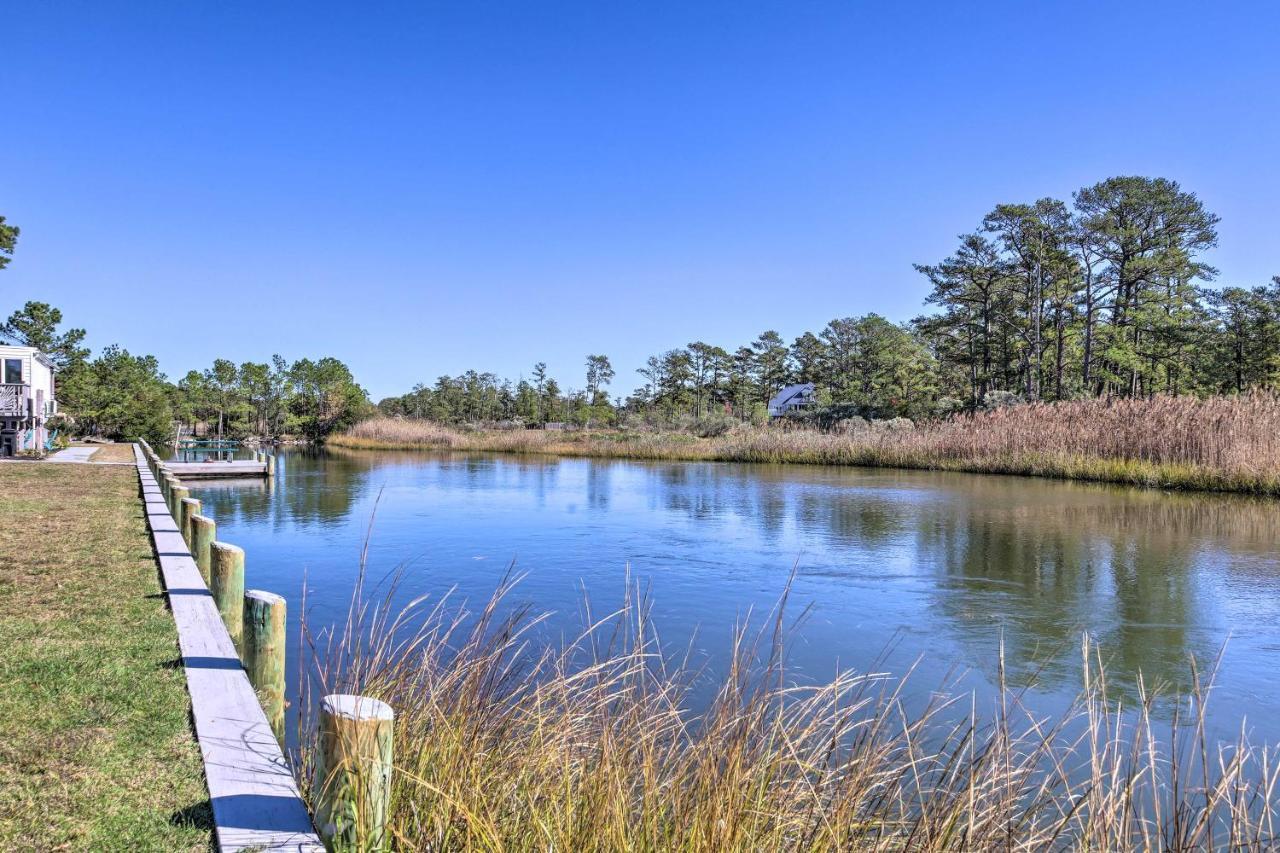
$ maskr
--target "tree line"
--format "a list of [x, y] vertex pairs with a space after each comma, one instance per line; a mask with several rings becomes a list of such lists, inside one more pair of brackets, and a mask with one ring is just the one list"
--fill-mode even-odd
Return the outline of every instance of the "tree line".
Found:
[[1194, 194], [1163, 178], [1113, 177], [1073, 193], [1070, 202], [1047, 197], [1031, 203], [998, 204], [939, 262], [914, 266], [930, 285], [926, 313], [904, 324], [873, 314], [839, 318], [788, 343], [773, 329], [734, 349], [697, 341], [650, 356], [639, 372], [642, 382], [630, 396], [609, 401], [589, 375], [583, 391], [562, 392], [539, 363], [531, 378], [513, 383], [472, 371], [379, 403], [382, 411], [450, 422], [512, 419], [538, 423], [551, 420], [603, 423], [641, 419], [670, 425], [719, 418], [764, 420], [767, 401], [785, 384], [813, 382], [820, 409], [871, 418], [926, 418], [1022, 401], [1053, 401], [1088, 397], [1231, 393], [1280, 387], [1280, 277], [1252, 287], [1210, 287], [1218, 272], [1201, 258], [1217, 241], [1218, 220]]
[[616, 375], [608, 356], [588, 355], [585, 362], [584, 383], [580, 390], [563, 388], [558, 381], [549, 376], [545, 362], [536, 362], [528, 378], [522, 377], [514, 383], [500, 378], [495, 373], [470, 370], [457, 376], [440, 376], [433, 385], [419, 384], [406, 394], [381, 400], [376, 407], [383, 414], [427, 419], [443, 423], [506, 423], [512, 425], [542, 425], [548, 423], [571, 423], [580, 425], [609, 426], [617, 422], [618, 407], [608, 397], [608, 387]]
[[[608, 396], [616, 373], [607, 355], [587, 355], [580, 378], [562, 386], [541, 361], [515, 382], [477, 369], [443, 377], [377, 403], [383, 414], [425, 418], [444, 423], [573, 424], [596, 426], [643, 422], [672, 427], [767, 419], [767, 401], [787, 384], [813, 382], [818, 414], [916, 420], [1018, 402], [1121, 396], [1233, 393], [1280, 387], [1280, 278], [1251, 286], [1212, 287], [1218, 272], [1202, 259], [1217, 243], [1219, 219], [1192, 193], [1164, 178], [1114, 177], [1076, 191], [1069, 202], [1051, 198], [995, 206], [944, 260], [914, 266], [930, 285], [925, 314], [899, 324], [875, 314], [837, 318], [788, 342], [772, 329], [735, 348], [699, 340], [652, 355], [638, 371], [640, 383], [628, 396]], [[163, 406], [153, 423], [171, 419], [229, 434], [301, 434], [318, 439], [365, 413], [368, 404], [349, 370], [338, 360], [238, 364], [223, 360], [168, 384], [153, 360], [110, 347], [91, 362], [82, 348], [83, 330], [55, 333], [62, 316], [45, 304], [30, 303], [1, 329], [12, 338], [37, 340], [65, 363], [61, 397], [90, 425], [122, 430], [121, 376], [147, 387], [142, 396]], [[19, 232], [0, 218], [0, 268], [12, 252]]]
[[0, 325], [0, 340], [39, 348], [56, 364], [56, 395], [66, 428], [78, 434], [129, 440], [141, 436], [159, 446], [172, 441], [180, 424], [188, 434], [228, 437], [258, 436], [270, 440], [286, 434], [320, 442], [332, 432], [350, 426], [372, 411], [366, 395], [345, 364], [335, 358], [301, 359], [290, 363], [277, 354], [269, 364], [218, 359], [205, 371], [192, 370], [176, 383], [168, 381], [154, 355], [135, 355], [117, 345], [106, 346], [95, 358], [83, 344], [86, 330], [74, 328], [61, 332], [62, 311], [43, 302], [28, 302]]

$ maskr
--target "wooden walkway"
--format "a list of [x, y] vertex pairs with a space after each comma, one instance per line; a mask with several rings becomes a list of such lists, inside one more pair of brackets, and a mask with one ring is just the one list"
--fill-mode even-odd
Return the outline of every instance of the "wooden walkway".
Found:
[[[133, 446], [147, 516], [166, 592], [177, 628], [196, 732], [203, 757], [219, 851], [305, 851], [319, 853], [323, 850], [293, 776], [209, 592], [150, 471], [141, 448]], [[193, 463], [196, 467], [215, 468], [218, 463]]]
[[248, 460], [238, 460], [236, 461], [179, 462], [168, 461], [163, 464], [180, 480], [196, 479], [254, 477], [267, 477], [267, 463]]

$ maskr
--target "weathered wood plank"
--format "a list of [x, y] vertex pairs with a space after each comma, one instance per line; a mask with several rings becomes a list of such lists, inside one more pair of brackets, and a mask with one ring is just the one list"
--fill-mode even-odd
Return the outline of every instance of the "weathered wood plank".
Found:
[[170, 606], [176, 623], [197, 736], [203, 756], [219, 849], [224, 851], [255, 850], [287, 850], [317, 853], [323, 850], [293, 776], [209, 592], [159, 491], [141, 448], [134, 447], [145, 506]]

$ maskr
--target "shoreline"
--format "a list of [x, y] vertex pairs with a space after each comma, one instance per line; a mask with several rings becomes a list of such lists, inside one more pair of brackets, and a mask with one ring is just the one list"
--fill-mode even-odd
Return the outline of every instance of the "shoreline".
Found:
[[[1123, 485], [1160, 490], [1237, 494], [1271, 497], [1280, 496], [1280, 474], [1273, 475], [1216, 470], [1205, 466], [1177, 463], [1158, 463], [1142, 460], [1045, 453], [990, 454], [963, 458], [910, 449], [868, 446], [840, 436], [823, 435], [813, 447], [787, 447], [785, 441], [759, 442], [669, 434], [580, 433], [578, 438], [548, 440], [546, 432], [520, 431], [448, 432], [446, 440], [404, 441], [343, 434], [330, 437], [327, 445], [356, 450], [441, 451], [487, 452], [579, 458], [630, 459], [649, 461], [720, 462], [842, 466], [1014, 476]], [[783, 439], [791, 433], [777, 433]]]

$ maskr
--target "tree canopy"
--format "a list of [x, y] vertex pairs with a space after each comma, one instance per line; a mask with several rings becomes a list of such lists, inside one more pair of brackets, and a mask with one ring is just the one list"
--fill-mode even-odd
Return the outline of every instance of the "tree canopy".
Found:
[[36, 347], [48, 356], [60, 370], [80, 363], [88, 356], [89, 350], [81, 346], [86, 334], [85, 330], [74, 328], [60, 333], [56, 330], [62, 322], [62, 312], [44, 302], [28, 301], [22, 309], [13, 312], [5, 323], [0, 326], [0, 340], [26, 346]]
[[15, 251], [20, 229], [16, 226], [7, 224], [4, 216], [0, 214], [0, 270], [4, 269], [10, 262]]

